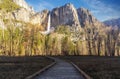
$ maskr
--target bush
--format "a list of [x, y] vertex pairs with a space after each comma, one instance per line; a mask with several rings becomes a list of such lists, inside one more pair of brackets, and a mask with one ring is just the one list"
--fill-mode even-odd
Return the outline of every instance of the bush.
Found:
[[70, 27], [66, 26], [58, 26], [55, 31], [56, 32], [61, 34], [65, 34], [70, 35]]
[[21, 7], [16, 4], [11, 0], [3, 0], [0, 4], [0, 9], [2, 10], [6, 10], [4, 11], [10, 12], [15, 10]]

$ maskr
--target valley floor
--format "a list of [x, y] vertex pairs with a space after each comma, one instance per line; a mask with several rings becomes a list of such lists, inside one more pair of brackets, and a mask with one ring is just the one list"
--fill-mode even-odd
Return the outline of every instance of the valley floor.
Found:
[[[107, 57], [91, 56], [56, 56], [59, 58], [64, 59], [70, 62], [72, 61], [74, 63], [81, 69], [90, 76], [94, 79], [120, 79], [120, 57]], [[53, 61], [45, 57], [39, 56], [33, 56], [31, 57], [0, 57], [0, 79], [23, 79], [28, 76], [38, 71], [49, 64], [53, 62]]]
[[105, 57], [91, 56], [61, 56], [58, 58], [61, 58], [67, 60], [71, 62], [72, 61], [74, 63], [81, 69], [90, 76], [94, 79], [120, 79], [120, 57]]
[[28, 76], [38, 71], [44, 67], [52, 63], [53, 61], [45, 57], [39, 56], [35, 56], [33, 57], [0, 57], [0, 79], [23, 79]]

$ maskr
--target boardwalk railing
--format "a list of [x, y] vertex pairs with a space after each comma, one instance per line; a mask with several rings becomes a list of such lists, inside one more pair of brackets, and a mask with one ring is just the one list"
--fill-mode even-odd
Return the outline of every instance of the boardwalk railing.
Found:
[[[55, 59], [54, 62], [47, 66], [35, 73], [25, 78], [26, 79], [32, 79], [36, 76], [42, 73], [50, 68], [54, 65], [56, 64]], [[48, 57], [47, 56], [47, 58], [48, 58]]]
[[92, 78], [88, 75], [76, 65], [75, 64], [71, 62], [72, 65], [82, 74], [85, 79], [94, 79]]

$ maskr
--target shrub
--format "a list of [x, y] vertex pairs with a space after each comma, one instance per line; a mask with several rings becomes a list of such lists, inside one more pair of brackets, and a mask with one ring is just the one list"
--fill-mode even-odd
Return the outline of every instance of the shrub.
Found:
[[3, 0], [0, 4], [0, 9], [2, 10], [6, 10], [4, 11], [10, 12], [15, 10], [21, 7], [16, 4], [11, 0]]

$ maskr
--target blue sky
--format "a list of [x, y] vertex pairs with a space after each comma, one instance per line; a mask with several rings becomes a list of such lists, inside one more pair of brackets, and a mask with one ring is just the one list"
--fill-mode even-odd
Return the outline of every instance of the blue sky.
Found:
[[52, 10], [53, 8], [61, 6], [67, 3], [72, 3], [76, 8], [83, 7], [89, 9], [91, 12], [98, 20], [103, 21], [110, 19], [112, 19], [119, 18], [120, 16], [120, 0], [26, 0], [26, 1], [29, 5], [34, 6], [32, 7], [36, 10], [34, 11], [42, 11], [44, 9]]

